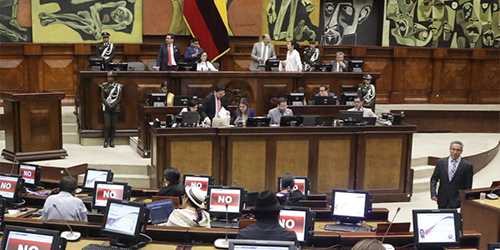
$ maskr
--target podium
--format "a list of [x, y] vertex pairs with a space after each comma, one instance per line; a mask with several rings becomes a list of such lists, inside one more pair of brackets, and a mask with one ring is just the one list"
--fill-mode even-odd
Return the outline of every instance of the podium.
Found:
[[62, 127], [61, 100], [66, 96], [63, 92], [26, 93], [15, 93], [5, 92], [0, 94], [0, 96], [4, 101], [5, 148], [2, 152], [2, 156], [11, 161], [25, 161], [60, 158], [67, 156], [66, 150], [62, 148]]

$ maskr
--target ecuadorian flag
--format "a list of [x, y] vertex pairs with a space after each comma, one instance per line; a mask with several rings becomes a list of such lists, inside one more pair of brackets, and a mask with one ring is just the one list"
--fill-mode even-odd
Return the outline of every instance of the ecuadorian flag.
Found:
[[207, 52], [209, 61], [214, 61], [229, 51], [229, 36], [231, 32], [229, 28], [227, 14], [227, 0], [184, 0], [183, 9], [183, 15], [192, 35], [200, 39], [200, 46]]

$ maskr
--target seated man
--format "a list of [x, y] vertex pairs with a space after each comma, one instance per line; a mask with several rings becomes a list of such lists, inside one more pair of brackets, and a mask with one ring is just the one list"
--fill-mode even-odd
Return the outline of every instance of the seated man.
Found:
[[[58, 194], [49, 196], [46, 200], [43, 207], [42, 211], [42, 215], [40, 219], [48, 220], [53, 219], [59, 220], [78, 221], [87, 221], [87, 210], [84, 204], [81, 199], [74, 197], [77, 187], [77, 180], [68, 176], [64, 176], [60, 181], [59, 190], [60, 192]], [[59, 212], [63, 215], [62, 219]]]
[[238, 232], [237, 239], [271, 240], [284, 241], [294, 241], [298, 245], [297, 237], [295, 232], [284, 229], [286, 228], [281, 227], [278, 220], [281, 207], [279, 204], [277, 199], [273, 192], [269, 191], [264, 191], [259, 193], [257, 198], [256, 205], [253, 209], [254, 214], [257, 221], [256, 223], [248, 226]]
[[286, 116], [293, 116], [293, 112], [292, 110], [287, 108], [287, 103], [285, 98], [281, 97], [277, 100], [277, 107], [270, 110], [269, 111], [267, 117], [272, 119], [271, 120], [271, 124], [280, 124], [281, 118], [281, 117]]
[[294, 206], [300, 206], [300, 200], [307, 200], [307, 197], [299, 190], [293, 190], [294, 184], [295, 186], [294, 180], [294, 176], [289, 173], [285, 173], [282, 177], [282, 187], [280, 191], [276, 193], [278, 200], [281, 205]]
[[344, 53], [342, 52], [338, 52], [337, 51], [335, 60], [333, 60], [329, 63], [332, 65], [332, 72], [349, 72], [350, 70], [348, 64], [348, 62], [344, 60]]
[[171, 196], [178, 197], [180, 201], [181, 199], [184, 194], [184, 187], [180, 182], [180, 172], [175, 168], [169, 168], [164, 171], [163, 176], [164, 174], [164, 182], [167, 186], [159, 190], [158, 195], [159, 196]]
[[[315, 94], [315, 96], [331, 96], [336, 98], [336, 96], [333, 92], [329, 92], [329, 85], [324, 84], [319, 87], [319, 93]], [[335, 106], [336, 105], [340, 105], [340, 104], [337, 98]]]
[[355, 107], [347, 110], [350, 111], [363, 111], [363, 117], [377, 117], [373, 111], [371, 109], [363, 107], [364, 103], [361, 99], [360, 97], [355, 97], [354, 100]]

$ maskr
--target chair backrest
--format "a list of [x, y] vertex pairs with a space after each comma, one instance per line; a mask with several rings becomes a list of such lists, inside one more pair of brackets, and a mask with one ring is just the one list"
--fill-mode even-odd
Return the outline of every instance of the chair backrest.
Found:
[[145, 69], [145, 64], [141, 62], [128, 62], [128, 65], [129, 71], [144, 71]]
[[213, 62], [212, 64], [214, 67], [215, 68], [219, 70], [220, 68], [220, 64], [217, 62]]
[[156, 66], [156, 60], [151, 60], [153, 61], [148, 61], [147, 63], [147, 67], [149, 71], [154, 71], [156, 70], [152, 68], [155, 66]]
[[175, 207], [179, 206], [179, 199], [178, 197], [166, 196], [152, 196], [152, 201], [156, 201], [168, 199], [171, 199]]

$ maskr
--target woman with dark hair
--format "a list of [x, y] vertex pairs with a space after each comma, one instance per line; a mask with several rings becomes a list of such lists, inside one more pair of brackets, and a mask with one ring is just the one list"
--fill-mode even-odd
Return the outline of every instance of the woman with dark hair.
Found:
[[161, 85], [161, 91], [164, 93], [168, 93], [167, 95], [166, 106], [173, 106], [174, 96], [174, 94], [168, 91], [168, 83], [167, 81], [163, 81]]
[[179, 201], [181, 199], [184, 194], [184, 187], [180, 181], [180, 172], [175, 168], [169, 168], [164, 171], [163, 176], [164, 174], [164, 183], [167, 186], [159, 190], [158, 195], [159, 196], [168, 196], [179, 197]]
[[251, 117], [255, 117], [255, 112], [253, 109], [249, 108], [249, 103], [247, 99], [245, 98], [241, 98], [238, 104], [238, 108], [234, 111], [233, 116], [234, 120], [234, 124], [238, 124], [236, 123], [241, 122], [245, 127], [247, 119]]
[[294, 190], [295, 183], [294, 182], [294, 176], [289, 173], [287, 173], [282, 176], [282, 181], [281, 190], [276, 193], [276, 197], [277, 197], [280, 204], [283, 205], [289, 205], [298, 206], [300, 205], [299, 201], [301, 200], [305, 200], [307, 199], [305, 195], [299, 190], [298, 189]]
[[206, 196], [206, 192], [203, 192], [199, 187], [195, 187], [185, 186], [185, 195], [182, 197], [183, 207], [182, 209], [175, 209], [171, 214], [166, 225], [168, 226], [191, 227], [201, 227], [210, 228], [210, 216], [208, 212], [203, 209]]
[[[182, 117], [182, 113], [187, 112], [195, 112], [199, 113], [200, 117], [200, 118], [197, 125], [196, 123], [196, 126], [200, 127], [202, 126], [202, 122], [205, 118], [202, 113], [202, 112], [199, 111], [199, 106], [195, 99], [190, 99], [192, 100], [189, 100], [186, 107], [182, 108], [181, 112], [177, 115]], [[175, 127], [178, 125], [174, 126]]]
[[300, 55], [298, 51], [299, 47], [298, 43], [294, 41], [292, 41], [287, 44], [287, 56], [285, 61], [281, 61], [282, 67], [284, 67], [286, 72], [287, 71], [297, 71], [301, 72], [302, 70], [302, 64]]
[[218, 68], [217, 70], [209, 60], [208, 62], [208, 54], [205, 52], [204, 51], [201, 55], [199, 60], [197, 64], [197, 71], [218, 71]]

